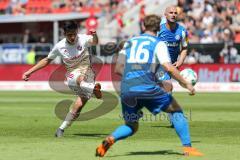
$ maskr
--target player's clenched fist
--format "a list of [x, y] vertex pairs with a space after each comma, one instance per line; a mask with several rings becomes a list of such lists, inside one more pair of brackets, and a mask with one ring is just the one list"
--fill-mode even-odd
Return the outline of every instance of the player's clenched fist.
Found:
[[195, 95], [195, 90], [193, 86], [191, 86], [193, 85], [188, 83], [186, 86], [186, 87], [189, 91], [189, 95]]
[[31, 74], [27, 72], [25, 72], [24, 74], [23, 72], [22, 78], [23, 80], [28, 81], [30, 77]]
[[90, 30], [89, 31], [90, 36], [91, 35], [96, 34], [96, 30], [92, 29]]

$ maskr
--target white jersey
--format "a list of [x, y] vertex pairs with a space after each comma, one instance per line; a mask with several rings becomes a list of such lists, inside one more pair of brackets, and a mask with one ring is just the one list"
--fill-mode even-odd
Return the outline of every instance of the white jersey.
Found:
[[78, 34], [76, 40], [77, 41], [76, 43], [72, 45], [67, 42], [66, 38], [63, 39], [56, 44], [51, 51], [48, 56], [49, 59], [53, 59], [59, 56], [62, 58], [64, 65], [65, 63], [66, 68], [68, 71], [69, 72], [73, 71], [73, 70], [78, 68], [81, 66], [86, 66], [84, 67], [90, 66], [90, 62], [89, 55], [87, 48], [90, 44], [89, 42], [92, 41], [93, 37], [92, 35], [80, 34]]

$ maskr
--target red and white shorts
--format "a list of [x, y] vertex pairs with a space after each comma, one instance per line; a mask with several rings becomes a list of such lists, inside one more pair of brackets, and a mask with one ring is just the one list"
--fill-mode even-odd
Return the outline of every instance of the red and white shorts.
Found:
[[[93, 90], [95, 83], [95, 74], [91, 68], [79, 67], [81, 68], [76, 69], [71, 72], [67, 74], [67, 82], [68, 86], [74, 93], [75, 94], [81, 97], [84, 97], [89, 99], [92, 96]], [[77, 81], [79, 77], [82, 77], [84, 79], [78, 85]]]

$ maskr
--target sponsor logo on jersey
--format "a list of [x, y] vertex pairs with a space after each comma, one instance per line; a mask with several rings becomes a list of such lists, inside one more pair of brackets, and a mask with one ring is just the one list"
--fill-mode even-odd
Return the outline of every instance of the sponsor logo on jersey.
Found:
[[77, 50], [82, 50], [82, 46], [78, 45], [77, 48]]
[[61, 48], [63, 49], [61, 49], [63, 54], [65, 55], [69, 55], [69, 53], [67, 49]]
[[165, 40], [165, 44], [169, 47], [178, 47], [179, 45], [179, 43], [177, 42], [166, 42]]
[[180, 35], [176, 35], [175, 38], [176, 40], [180, 40]]

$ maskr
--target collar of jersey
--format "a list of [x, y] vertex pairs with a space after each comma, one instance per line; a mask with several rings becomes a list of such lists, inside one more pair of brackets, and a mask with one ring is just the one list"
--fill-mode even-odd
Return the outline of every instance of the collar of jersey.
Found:
[[168, 28], [167, 27], [165, 22], [163, 25], [167, 30], [171, 32], [175, 32], [177, 29], [179, 25], [176, 21], [176, 28], [175, 26], [174, 30], [171, 30]]
[[157, 35], [155, 36], [145, 33], [144, 33], [139, 36], [150, 36], [156, 38]]

